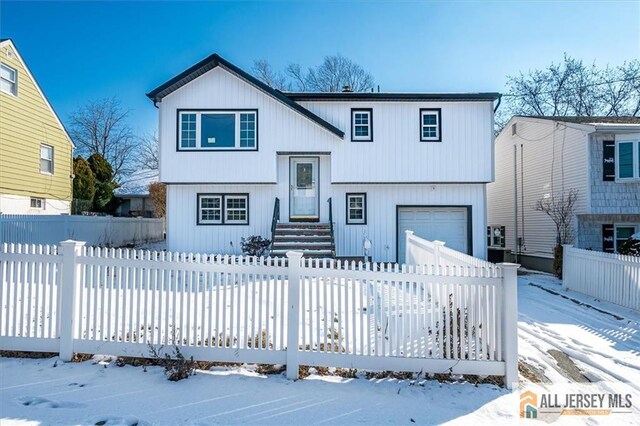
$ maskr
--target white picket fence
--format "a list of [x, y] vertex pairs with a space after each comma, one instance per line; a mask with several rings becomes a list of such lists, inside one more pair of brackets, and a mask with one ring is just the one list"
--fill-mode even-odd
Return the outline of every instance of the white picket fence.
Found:
[[89, 245], [112, 246], [120, 246], [130, 243], [150, 242], [162, 240], [164, 236], [163, 223], [162, 218], [132, 218], [105, 216], [50, 215], [0, 215], [0, 243], [33, 244], [54, 245], [63, 240], [71, 239], [84, 241]]
[[413, 231], [405, 230], [406, 238], [406, 254], [405, 259], [408, 264], [429, 264], [445, 266], [470, 266], [484, 268], [492, 268], [494, 264], [478, 258], [470, 256], [464, 253], [445, 247], [445, 242], [439, 241], [429, 241], [416, 236]]
[[122, 356], [149, 357], [149, 345], [169, 347], [176, 345], [187, 356], [210, 361], [286, 364], [288, 377], [297, 378], [299, 365], [344, 367], [362, 369], [505, 376], [508, 387], [517, 382], [516, 265], [503, 264], [486, 267], [417, 265], [382, 265], [303, 259], [301, 253], [289, 252], [287, 259], [199, 255], [87, 247], [76, 241], [64, 241], [59, 247], [4, 245], [0, 254], [0, 349], [60, 352], [62, 360], [70, 360], [74, 353], [105, 353]]
[[635, 257], [580, 249], [565, 244], [563, 252], [563, 288], [579, 292], [601, 300], [609, 302], [640, 311], [640, 257]]

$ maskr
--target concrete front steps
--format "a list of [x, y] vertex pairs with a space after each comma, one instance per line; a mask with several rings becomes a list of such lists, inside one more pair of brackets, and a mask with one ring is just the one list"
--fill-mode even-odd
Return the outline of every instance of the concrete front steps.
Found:
[[332, 242], [330, 225], [322, 223], [278, 223], [274, 234], [272, 247], [270, 252], [271, 256], [286, 256], [286, 251], [299, 251], [303, 253], [305, 258], [335, 258], [335, 247]]

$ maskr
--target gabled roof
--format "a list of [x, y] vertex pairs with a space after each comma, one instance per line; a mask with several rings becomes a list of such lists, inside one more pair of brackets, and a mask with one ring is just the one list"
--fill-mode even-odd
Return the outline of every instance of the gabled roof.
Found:
[[148, 93], [147, 96], [155, 102], [161, 101], [162, 98], [207, 72], [219, 66], [226, 70], [292, 109], [339, 137], [344, 138], [344, 132], [297, 103], [279, 91], [271, 87], [237, 67], [218, 55], [214, 53]]
[[389, 92], [385, 93], [375, 92], [285, 92], [286, 96], [295, 101], [495, 101], [502, 96], [498, 93], [493, 92], [481, 93], [407, 93]]
[[18, 50], [12, 40], [8, 38], [3, 38], [5, 39], [0, 39], [0, 47], [4, 47], [5, 45], [9, 45], [13, 50], [13, 52], [21, 63], [25, 70], [28, 76], [33, 82], [37, 90], [43, 99], [45, 103], [53, 115], [55, 120], [57, 121], [72, 147], [75, 148], [75, 145], [65, 127], [43, 91], [42, 90], [39, 84], [33, 75], [30, 71], [28, 66], [19, 53]]

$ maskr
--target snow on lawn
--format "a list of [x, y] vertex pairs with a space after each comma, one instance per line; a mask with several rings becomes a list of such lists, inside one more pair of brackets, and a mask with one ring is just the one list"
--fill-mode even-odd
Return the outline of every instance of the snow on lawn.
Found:
[[[404, 423], [509, 424], [518, 419], [519, 392], [511, 393], [494, 385], [480, 385], [387, 379], [368, 380], [362, 376], [356, 379], [312, 375], [304, 380], [292, 382], [280, 375], [264, 376], [257, 374], [252, 366], [213, 369], [179, 382], [168, 382], [160, 368], [118, 367], [111, 363], [63, 363], [56, 359], [28, 359], [0, 358], [0, 424], [27, 422], [54, 424], [204, 424], [220, 423], [303, 424]], [[549, 276], [532, 274], [519, 277], [519, 347], [521, 360], [540, 378], [552, 383], [551, 387], [585, 378], [595, 382], [591, 387], [602, 392], [622, 388], [633, 391], [634, 413], [608, 416], [562, 416], [559, 421], [563, 424], [633, 424], [640, 414], [640, 338], [639, 334], [640, 314], [562, 290], [559, 281]], [[549, 350], [555, 350], [567, 355], [577, 368], [574, 372], [564, 364], [560, 366]], [[521, 390], [531, 386], [527, 379], [522, 378]], [[523, 424], [542, 424], [540, 420], [523, 420]]]

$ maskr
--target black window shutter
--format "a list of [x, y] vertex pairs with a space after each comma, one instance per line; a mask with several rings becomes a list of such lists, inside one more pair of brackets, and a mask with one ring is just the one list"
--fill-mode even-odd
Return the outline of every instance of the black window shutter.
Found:
[[500, 241], [500, 245], [503, 249], [504, 248], [506, 244], [505, 243], [506, 230], [505, 226], [501, 226], [500, 229], [501, 234]]
[[613, 253], [614, 251], [614, 232], [615, 232], [613, 224], [602, 224], [602, 235], [603, 251]]
[[615, 181], [615, 141], [608, 141], [604, 140], [603, 143], [603, 181]]
[[492, 242], [491, 237], [491, 226], [487, 226], [487, 247], [490, 247]]

